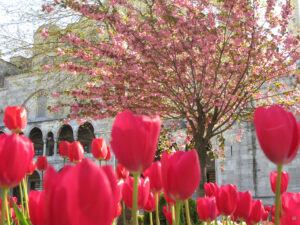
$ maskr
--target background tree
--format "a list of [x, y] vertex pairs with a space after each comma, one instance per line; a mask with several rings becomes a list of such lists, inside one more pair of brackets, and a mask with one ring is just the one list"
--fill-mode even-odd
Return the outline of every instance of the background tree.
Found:
[[[91, 4], [87, 1], [79, 2], [71, 0], [55, 0], [53, 5], [69, 8], [95, 21], [98, 27], [98, 33], [105, 33], [100, 42], [94, 43], [75, 34], [69, 33], [61, 38], [73, 48], [62, 50], [79, 59], [81, 63], [71, 62], [60, 65], [60, 70], [88, 74], [91, 78], [86, 86], [67, 93], [74, 97], [71, 107], [71, 118], [89, 117], [95, 119], [101, 119], [114, 116], [126, 108], [140, 114], [159, 114], [164, 118], [181, 119], [186, 121], [196, 149], [199, 155], [202, 173], [201, 185], [206, 182], [205, 170], [208, 146], [212, 137], [220, 135], [240, 119], [251, 119], [252, 103], [269, 105], [276, 102], [290, 109], [297, 110], [299, 105], [299, 88], [293, 78], [295, 62], [298, 58], [299, 36], [295, 37], [287, 30], [293, 8], [289, 0], [278, 1], [240, 0], [211, 1], [207, 0], [192, 1], [188, 0], [140, 0], [130, 1], [112, 0], [104, 3], [100, 1]], [[61, 105], [71, 105], [67, 102]]]

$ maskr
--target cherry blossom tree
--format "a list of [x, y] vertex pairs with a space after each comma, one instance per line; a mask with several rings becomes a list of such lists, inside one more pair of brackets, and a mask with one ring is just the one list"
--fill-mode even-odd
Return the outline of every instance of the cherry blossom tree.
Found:
[[[232, 126], [236, 120], [251, 119], [252, 105], [277, 103], [296, 111], [299, 104], [299, 86], [293, 78], [296, 60], [299, 59], [299, 37], [294, 37], [288, 30], [292, 12], [291, 0], [276, 1], [272, 0], [225, 0], [221, 1], [203, 0], [194, 1], [188, 0], [139, 0], [134, 1], [112, 0], [103, 2], [99, 1], [91, 3], [87, 1], [79, 2], [71, 0], [57, 0], [48, 7], [68, 7], [79, 13], [96, 21], [98, 25], [98, 32], [94, 35], [102, 37], [100, 42], [96, 43], [71, 33], [61, 36], [62, 40], [73, 47], [71, 52], [67, 47], [61, 50], [71, 55], [74, 59], [54, 68], [77, 74], [84, 73], [91, 77], [90, 81], [79, 89], [68, 92], [74, 99], [73, 104], [65, 103], [71, 107], [71, 118], [89, 117], [95, 119], [101, 119], [114, 116], [126, 108], [140, 114], [158, 114], [165, 118], [182, 119], [186, 121], [196, 149], [199, 155], [202, 172], [201, 184], [206, 181], [205, 172], [207, 146], [212, 138], [221, 134]], [[79, 59], [77, 64], [75, 59]]]

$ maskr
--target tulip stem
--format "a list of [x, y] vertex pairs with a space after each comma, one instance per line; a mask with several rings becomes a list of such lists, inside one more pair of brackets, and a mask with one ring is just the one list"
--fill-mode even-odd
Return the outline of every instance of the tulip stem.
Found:
[[156, 211], [156, 225], [160, 225], [159, 214], [158, 205], [159, 207], [159, 194], [157, 191], [155, 194]]
[[188, 199], [186, 199], [185, 202], [185, 208], [187, 223], [187, 225], [191, 225], [191, 221], [190, 217], [189, 206]]
[[176, 203], [176, 214], [175, 218], [176, 216], [175, 221], [175, 225], [179, 225], [180, 219], [180, 209], [181, 203], [182, 202], [178, 201]]
[[26, 178], [25, 177], [22, 181], [23, 188], [25, 201], [26, 215], [27, 218], [29, 218], [29, 213], [28, 200], [27, 185], [25, 181]]
[[10, 225], [9, 214], [8, 215], [7, 199], [7, 194], [9, 189], [7, 188], [3, 188], [2, 191], [2, 201], [1, 216], [1, 225], [4, 225], [5, 223], [5, 212], [7, 215], [7, 224]]
[[152, 212], [149, 212], [150, 224], [150, 225], [154, 225], [153, 224]]
[[241, 225], [243, 224], [243, 219], [241, 219], [240, 222]]
[[22, 184], [19, 184], [19, 188], [21, 201], [22, 208], [23, 214], [25, 210], [24, 211], [25, 207], [23, 199], [23, 195]]
[[218, 222], [216, 217], [215, 219], [215, 223], [214, 221], [215, 225], [218, 225]]
[[63, 161], [63, 167], [65, 167], [66, 162], [66, 158], [64, 156]]
[[175, 209], [173, 204], [171, 205], [172, 219], [172, 224], [175, 224]]
[[279, 217], [280, 201], [281, 196], [280, 192], [281, 177], [282, 165], [277, 165], [277, 175], [276, 192], [276, 200], [275, 205], [276, 203], [275, 208], [275, 225], [279, 225]]
[[123, 225], [126, 225], [126, 210], [125, 205], [123, 199], [122, 201], [122, 211], [123, 221]]
[[137, 205], [138, 197], [138, 181], [140, 174], [138, 172], [134, 172], [133, 174], [134, 178], [133, 195], [132, 212], [132, 216], [131, 218], [132, 222], [131, 220], [132, 225], [138, 225], [137, 210], [138, 206], [137, 208], [138, 203]]

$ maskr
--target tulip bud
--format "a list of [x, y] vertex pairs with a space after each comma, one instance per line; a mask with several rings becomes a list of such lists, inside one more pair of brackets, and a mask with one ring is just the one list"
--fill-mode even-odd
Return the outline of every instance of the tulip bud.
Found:
[[167, 152], [163, 153], [161, 160], [162, 182], [164, 191], [168, 197], [175, 201], [183, 201], [191, 197], [199, 185], [201, 173], [200, 170], [200, 165], [198, 157], [196, 150], [192, 150], [187, 152], [179, 151], [170, 156]]
[[246, 221], [248, 225], [249, 224], [257, 224], [260, 220], [261, 222], [262, 218], [264, 211], [263, 204], [261, 200], [252, 200], [251, 212], [249, 216]]
[[91, 149], [92, 153], [94, 158], [98, 160], [104, 160], [106, 158], [107, 152], [107, 146], [105, 140], [101, 138], [98, 139], [94, 138], [92, 142]]
[[141, 173], [150, 166], [154, 159], [159, 136], [161, 127], [160, 120], [158, 116], [151, 118], [147, 116], [138, 115], [134, 115], [131, 111], [127, 110], [119, 114], [118, 114], [114, 122], [111, 134], [111, 140], [110, 144], [115, 155], [118, 160], [128, 171]]
[[[287, 189], [289, 181], [289, 173], [288, 173], [284, 171], [281, 172], [281, 176], [280, 193], [282, 194], [287, 191]], [[270, 173], [270, 178], [271, 188], [274, 194], [275, 193], [276, 195], [276, 191], [277, 175], [277, 171], [275, 171]]]
[[121, 179], [124, 180], [129, 176], [129, 171], [126, 170], [122, 165], [123, 164], [117, 164], [116, 169], [117, 176], [120, 181]]
[[32, 175], [36, 168], [36, 166], [37, 166], [35, 161], [33, 159], [29, 165], [27, 172], [28, 175]]
[[248, 218], [251, 210], [252, 198], [251, 192], [249, 191], [245, 191], [247, 192], [238, 192], [237, 197], [237, 206], [233, 214], [234, 218], [237, 218], [245, 220]]
[[48, 167], [46, 172], [44, 184], [45, 188], [46, 210], [47, 224], [56, 225], [73, 225], [77, 224], [84, 225], [111, 225], [117, 210], [117, 200], [115, 191], [117, 190], [117, 179], [114, 174], [112, 168], [107, 168], [105, 169], [96, 165], [95, 163], [88, 159], [83, 159], [82, 161], [74, 166], [68, 165], [61, 172], [56, 172], [52, 167]]
[[153, 162], [150, 167], [146, 170], [145, 169], [144, 174], [143, 172], [144, 177], [149, 177], [150, 183], [150, 190], [153, 192], [160, 192], [162, 189], [162, 183], [161, 166], [161, 162], [159, 161], [155, 161], [157, 162]]
[[238, 196], [237, 192], [237, 188], [235, 185], [229, 184], [228, 185], [224, 185], [220, 187], [219, 186], [218, 192], [216, 198], [217, 205], [219, 212], [223, 215], [229, 216], [230, 215], [235, 211], [237, 204], [237, 196]]
[[69, 151], [69, 158], [70, 162], [75, 163], [81, 162], [83, 158], [84, 154], [84, 149], [82, 145], [79, 141], [75, 141], [70, 144]]
[[155, 199], [155, 195], [151, 192], [150, 191], [147, 202], [146, 203], [143, 208], [146, 212], [151, 212], [155, 211], [156, 207]]
[[167, 210], [167, 206], [164, 206], [162, 211], [168, 223], [172, 225], [172, 213], [170, 207], [170, 205], [168, 209]]
[[30, 220], [32, 224], [33, 225], [45, 225], [46, 223], [46, 214], [45, 195], [45, 191], [30, 191], [29, 196], [29, 203], [28, 201], [29, 206]]
[[43, 171], [45, 171], [46, 170], [48, 166], [47, 157], [45, 156], [38, 156], [37, 160], [37, 164], [36, 162], [38, 170]]
[[289, 193], [284, 193], [282, 196], [282, 203], [283, 215], [279, 218], [281, 218], [281, 225], [299, 225], [300, 223], [300, 193], [291, 193], [287, 192]]
[[9, 106], [5, 108], [4, 116], [4, 120], [3, 121], [6, 127], [14, 133], [21, 133], [25, 128], [27, 124], [27, 115], [26, 111], [24, 107], [17, 106], [13, 106], [11, 107]]
[[258, 140], [263, 151], [268, 159], [274, 163], [278, 165], [283, 165], [291, 162], [296, 156], [300, 144], [298, 127], [294, 115], [291, 113], [286, 111], [280, 106], [275, 105], [269, 108], [260, 107], [255, 110], [254, 116], [254, 120], [255, 128]]
[[[138, 183], [138, 208], [141, 209], [144, 207], [148, 199], [149, 194], [150, 190], [150, 185], [149, 178], [143, 179], [145, 178], [139, 178]], [[129, 176], [126, 180], [123, 185], [122, 193], [124, 202], [125, 204], [128, 208], [132, 209], [133, 191], [133, 178]]]
[[215, 197], [218, 190], [218, 185], [215, 183], [208, 183], [204, 184], [205, 195], [208, 197]]
[[197, 203], [197, 210], [199, 218], [201, 221], [210, 222], [214, 220], [218, 215], [219, 213], [217, 208], [215, 199], [214, 197], [210, 198], [208, 197], [204, 197], [206, 198], [198, 198]]
[[59, 153], [62, 158], [68, 158], [69, 146], [70, 148], [71, 143], [70, 143], [67, 141], [62, 141], [59, 145]]
[[10, 135], [6, 134], [2, 134], [0, 137], [0, 188], [9, 188], [17, 186], [25, 176], [28, 170], [30, 164], [34, 156], [34, 152], [33, 143], [23, 135], [14, 134]]
[[107, 154], [104, 160], [107, 161], [109, 161], [111, 158], [111, 153], [110, 146], [107, 146]]

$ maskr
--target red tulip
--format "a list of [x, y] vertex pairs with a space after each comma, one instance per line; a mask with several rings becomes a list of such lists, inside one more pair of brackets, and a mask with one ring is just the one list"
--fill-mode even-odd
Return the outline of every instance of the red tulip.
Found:
[[119, 202], [117, 205], [116, 212], [114, 218], [116, 218], [120, 216], [122, 212], [122, 204]]
[[264, 221], [268, 220], [269, 216], [269, 211], [264, 210], [262, 217], [263, 222]]
[[205, 195], [208, 197], [215, 197], [218, 190], [218, 186], [217, 183], [205, 183], [204, 185]]
[[109, 161], [111, 158], [111, 151], [109, 146], [107, 146], [107, 154], [104, 160], [107, 161]]
[[252, 195], [250, 191], [245, 191], [247, 192], [238, 192], [237, 197], [237, 206], [233, 214], [234, 218], [237, 218], [245, 220], [249, 217], [251, 209], [252, 199]]
[[269, 108], [260, 107], [255, 110], [254, 117], [254, 121], [257, 137], [261, 147], [268, 159], [277, 165], [281, 165], [289, 163], [294, 159], [297, 153], [300, 141], [298, 131], [296, 120], [293, 114], [284, 110], [284, 109], [276, 105]]
[[[155, 211], [156, 208], [155, 195], [151, 192], [150, 191], [147, 202], [146, 203], [143, 208], [146, 212], [151, 212]], [[150, 183], [151, 185], [151, 182]]]
[[113, 151], [115, 155], [118, 160], [128, 171], [141, 173], [150, 166], [154, 159], [159, 136], [160, 134], [160, 128], [161, 128], [159, 115], [152, 118], [146, 116], [138, 115], [134, 115], [131, 111], [127, 110], [119, 114], [118, 114], [114, 122], [111, 134], [112, 139], [110, 143]]
[[129, 176], [129, 171], [126, 170], [122, 165], [123, 164], [117, 164], [116, 171], [117, 176], [120, 181], [121, 179], [124, 180]]
[[21, 133], [25, 128], [27, 124], [27, 116], [26, 109], [23, 107], [17, 106], [13, 106], [11, 107], [9, 106], [5, 108], [4, 116], [4, 120], [3, 121], [6, 127], [14, 133]]
[[201, 174], [200, 169], [200, 165], [198, 157], [196, 150], [192, 150], [187, 152], [179, 151], [170, 156], [167, 152], [164, 152], [161, 159], [162, 169], [162, 182], [165, 193], [172, 199], [175, 201], [183, 201], [187, 199], [192, 196], [199, 184]]
[[62, 158], [68, 158], [68, 155], [70, 154], [68, 154], [71, 143], [67, 141], [62, 141], [59, 145], [59, 153]]
[[33, 143], [23, 135], [13, 134], [10, 135], [6, 134], [2, 134], [0, 137], [0, 188], [10, 188], [18, 185], [27, 173], [30, 164], [34, 156], [34, 152]]
[[[284, 171], [282, 171], [281, 174], [281, 181], [280, 192], [282, 195], [285, 191], [286, 192], [288, 186], [289, 180], [289, 173], [288, 173]], [[273, 193], [277, 194], [276, 193], [277, 174], [277, 171], [275, 171], [270, 173], [270, 180], [271, 186]]]
[[282, 196], [282, 201], [283, 215], [281, 218], [281, 225], [299, 225], [300, 223], [300, 193], [284, 193]]
[[[92, 161], [84, 158], [81, 163], [76, 164], [76, 166], [66, 166], [63, 170], [58, 173], [51, 166], [47, 169], [44, 183], [45, 187], [46, 203], [46, 216], [47, 224], [56, 225], [111, 225], [117, 209], [117, 203], [115, 195], [115, 191], [117, 190], [117, 181], [116, 177], [109, 177], [114, 175], [112, 167], [104, 169], [98, 166]], [[108, 169], [111, 172], [107, 173]]]
[[161, 162], [159, 161], [155, 161], [157, 162], [153, 162], [150, 167], [146, 170], [145, 169], [144, 174], [143, 172], [144, 177], [149, 177], [150, 183], [150, 190], [153, 192], [160, 192], [162, 189], [162, 183], [161, 166]]
[[213, 221], [219, 214], [216, 204], [215, 198], [214, 197], [210, 198], [211, 197], [207, 197], [203, 198], [198, 198], [197, 203], [197, 209], [198, 215], [200, 220], [207, 222]]
[[175, 205], [177, 203], [169, 197], [163, 189], [165, 199], [167, 203], [167, 204], [171, 205]]
[[107, 146], [105, 140], [101, 138], [97, 139], [95, 137], [92, 141], [91, 150], [94, 158], [98, 160], [104, 160], [106, 158], [107, 154]]
[[271, 212], [272, 208], [271, 206], [266, 206], [264, 207], [265, 211]]
[[83, 159], [84, 153], [84, 149], [82, 145], [79, 141], [75, 141], [77, 142], [72, 142], [69, 148], [69, 158], [70, 162], [74, 163], [78, 163], [79, 162]]
[[260, 223], [258, 222], [262, 220], [262, 218], [264, 211], [263, 204], [261, 200], [252, 200], [252, 202], [251, 211], [249, 216], [247, 220], [246, 219], [247, 224], [255, 224]]
[[31, 160], [31, 161], [28, 168], [27, 173], [28, 175], [32, 175], [36, 168], [36, 166], [37, 166], [35, 161], [33, 160]]
[[45, 196], [45, 192], [43, 191], [30, 191], [29, 196], [29, 203], [28, 201], [29, 206], [30, 220], [32, 224], [33, 225], [46, 225], [46, 213]]
[[229, 216], [230, 215], [235, 211], [237, 204], [237, 196], [238, 196], [237, 192], [237, 188], [235, 185], [229, 184], [228, 185], [224, 185], [220, 187], [219, 186], [218, 192], [216, 197], [216, 201], [219, 212], [223, 215]]
[[37, 161], [37, 166], [38, 170], [43, 171], [45, 171], [46, 170], [48, 166], [47, 157], [45, 156], [38, 156]]
[[[145, 205], [148, 199], [149, 194], [150, 190], [150, 185], [149, 178], [143, 179], [145, 178], [139, 178], [138, 183], [138, 209], [142, 209]], [[124, 202], [127, 207], [131, 209], [132, 208], [133, 192], [133, 178], [129, 176], [124, 183], [122, 193]]]
[[172, 213], [170, 207], [170, 205], [168, 209], [167, 210], [167, 206], [164, 206], [162, 211], [168, 223], [172, 225]]

